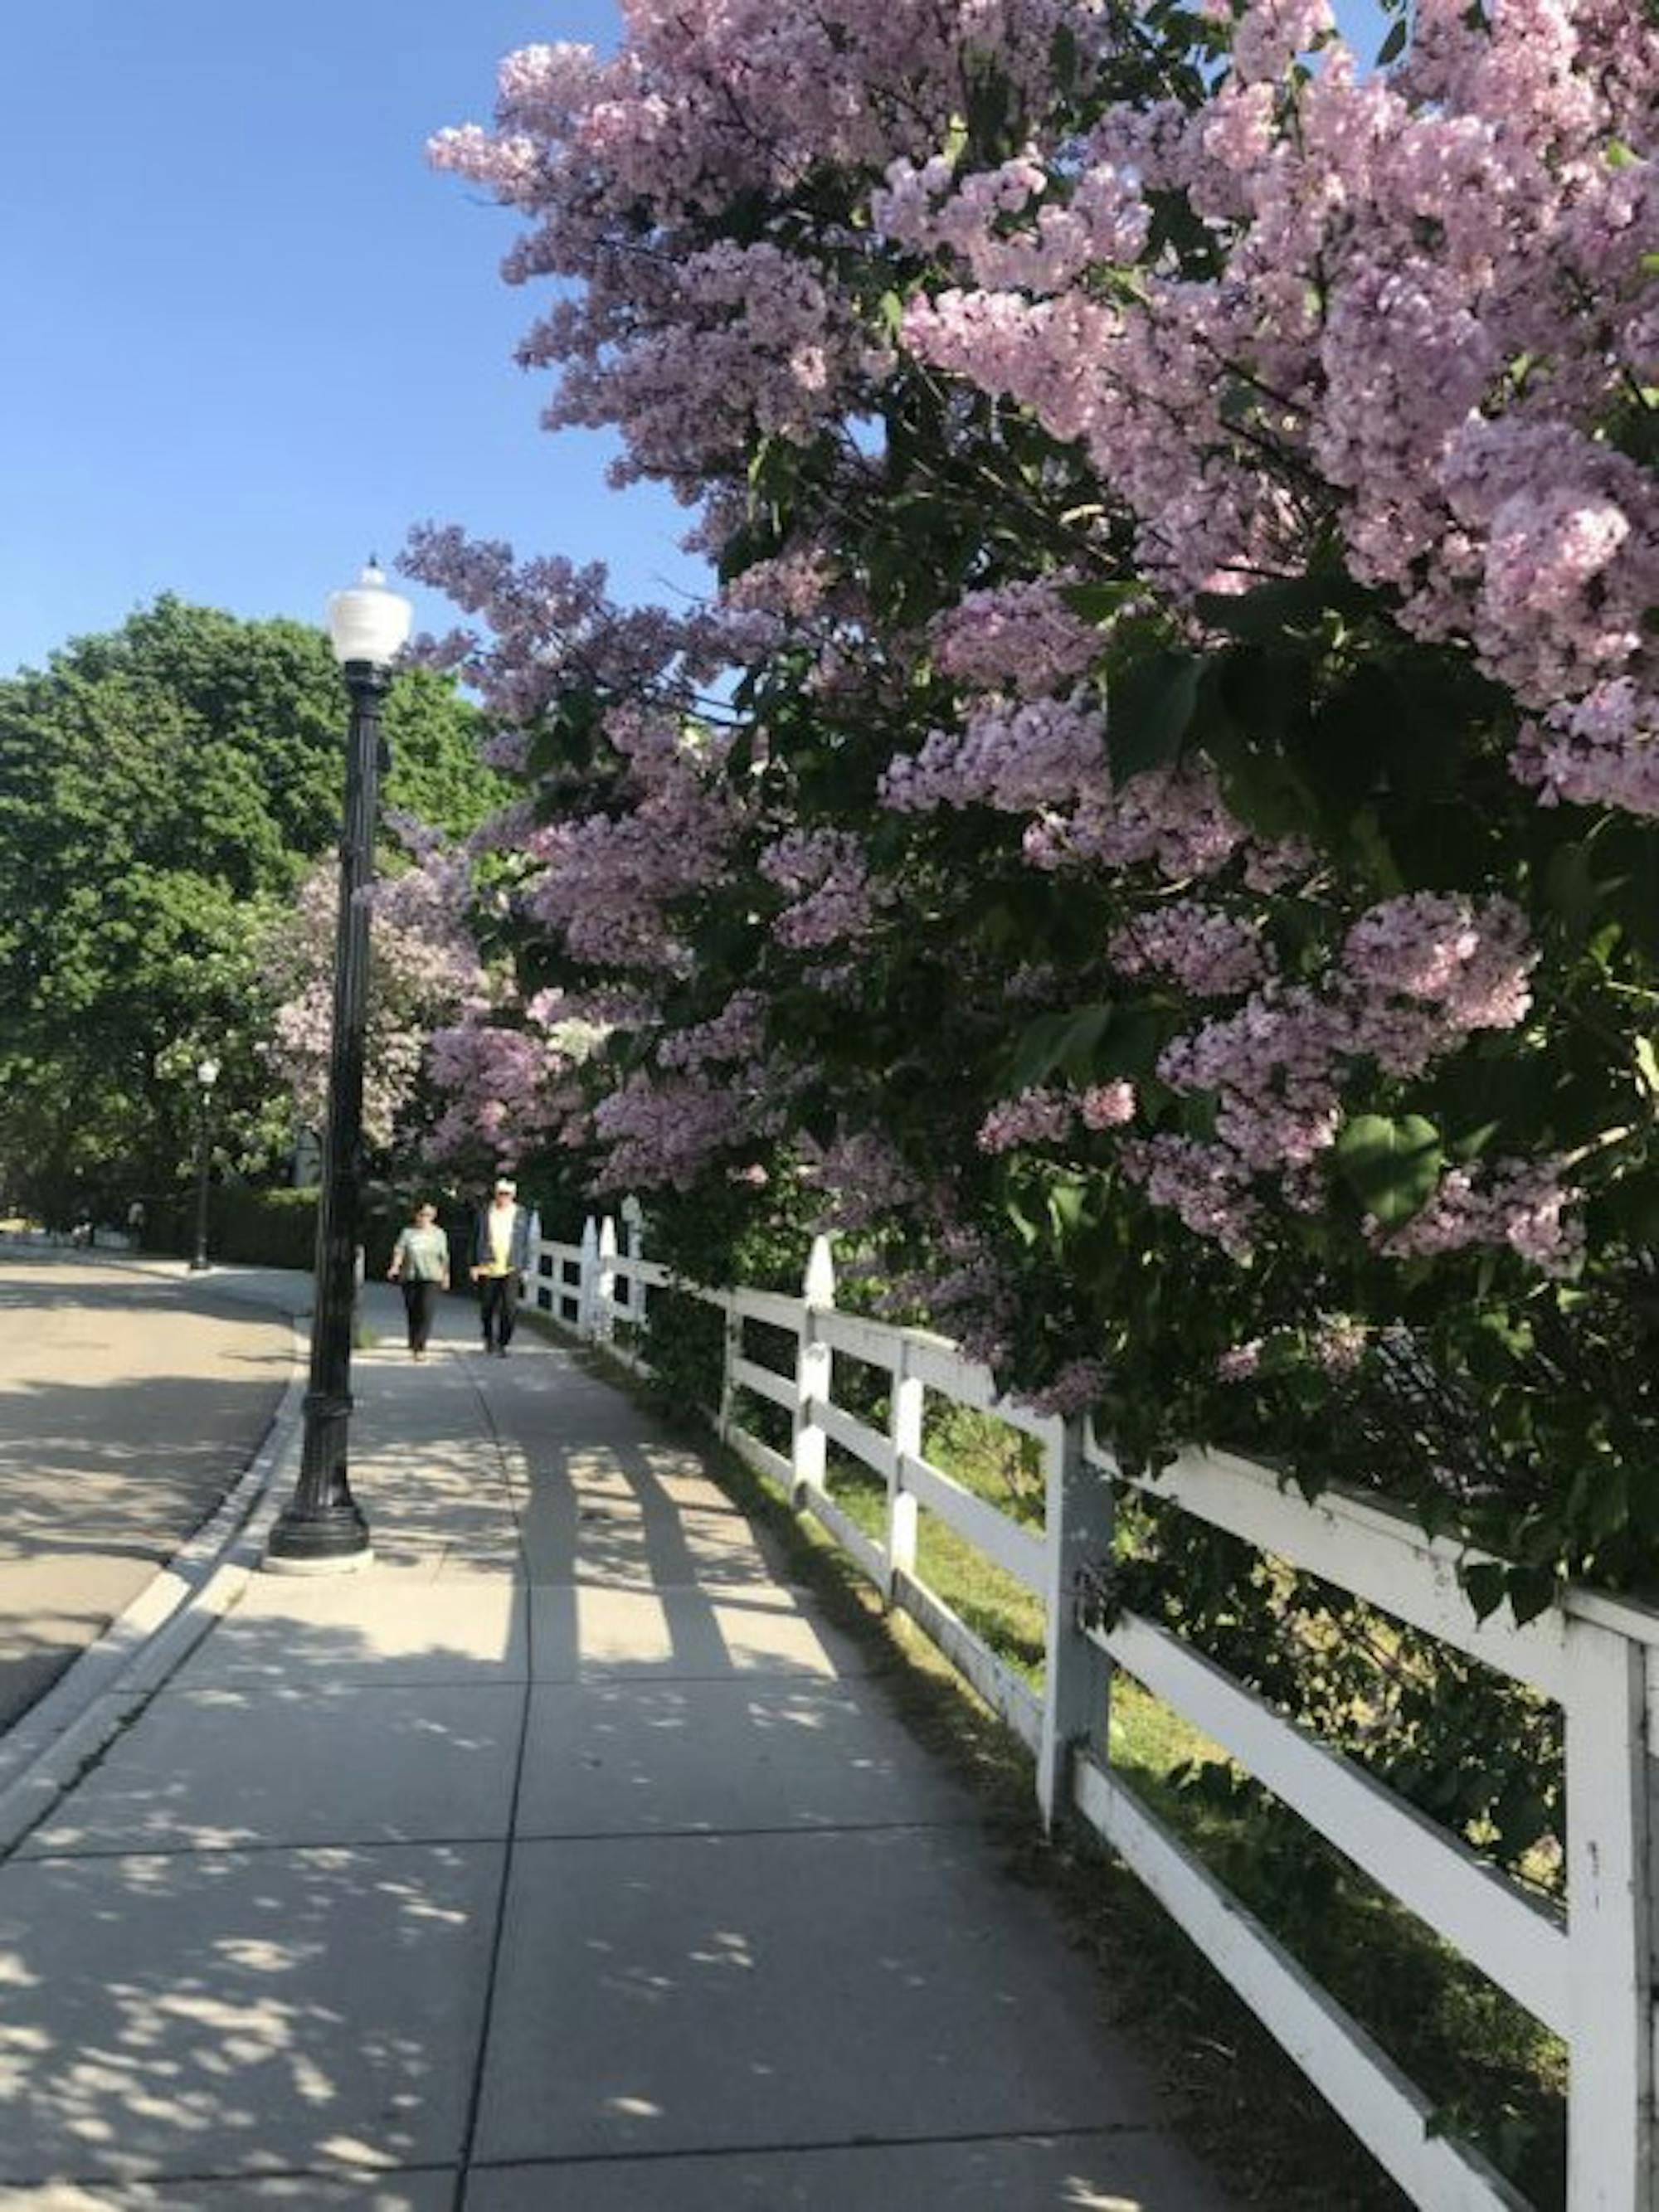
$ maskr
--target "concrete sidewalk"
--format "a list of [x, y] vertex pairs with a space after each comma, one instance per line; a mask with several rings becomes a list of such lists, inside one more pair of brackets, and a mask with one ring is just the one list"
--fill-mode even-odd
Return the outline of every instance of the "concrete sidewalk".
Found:
[[427, 1364], [389, 1347], [359, 1357], [353, 1479], [375, 1530], [376, 1565], [360, 1577], [309, 1583], [262, 1577], [131, 1727], [0, 1869], [0, 2209], [65, 2212], [96, 2206], [235, 2212], [276, 2205], [368, 2212], [726, 2212], [726, 2208], [1220, 2212], [1227, 2197], [1163, 2130], [1146, 2073], [1103, 2021], [1096, 1970], [1070, 1948], [1043, 1899], [1004, 1877], [970, 1799], [916, 1745], [805, 1595], [779, 1580], [746, 1522], [696, 1462], [562, 1352], [521, 1335], [507, 1363], [476, 1354], [465, 1308], [447, 1306]]

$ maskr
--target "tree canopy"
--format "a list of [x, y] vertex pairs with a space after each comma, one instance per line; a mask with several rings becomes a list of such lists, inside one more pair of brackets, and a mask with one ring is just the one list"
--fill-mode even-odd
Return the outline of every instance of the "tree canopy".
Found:
[[[0, 682], [0, 1168], [9, 1197], [58, 1218], [86, 1204], [115, 1210], [129, 1194], [168, 1189], [192, 1156], [196, 1061], [209, 1052], [221, 1060], [220, 1123], [232, 1152], [252, 1158], [286, 1139], [287, 1112], [256, 1049], [271, 1016], [255, 951], [271, 915], [290, 902], [307, 867], [336, 841], [341, 811], [344, 697], [322, 632], [288, 620], [248, 621], [165, 596], [112, 633], [72, 641], [37, 669]], [[477, 759], [476, 714], [443, 678], [414, 670], [395, 679], [385, 717], [393, 754], [388, 802], [454, 832], [470, 828], [499, 796], [500, 785]]]

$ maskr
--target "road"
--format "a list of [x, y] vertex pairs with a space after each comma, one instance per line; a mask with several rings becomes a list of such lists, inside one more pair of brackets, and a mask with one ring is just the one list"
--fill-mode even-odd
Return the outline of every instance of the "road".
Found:
[[11, 1724], [127, 1604], [216, 1504], [265, 1435], [290, 1370], [291, 1325], [278, 1310], [237, 1301], [211, 1272], [202, 1275], [0, 1245], [0, 1731]]

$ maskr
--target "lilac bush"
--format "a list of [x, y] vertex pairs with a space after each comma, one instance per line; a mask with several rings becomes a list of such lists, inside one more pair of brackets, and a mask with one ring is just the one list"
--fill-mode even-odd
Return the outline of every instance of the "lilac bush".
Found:
[[[507, 1121], [580, 1154], [598, 1190], [656, 1192], [660, 1236], [716, 1272], [820, 1218], [851, 1230], [872, 1299], [957, 1330], [1040, 1403], [1089, 1404], [1131, 1457], [1212, 1435], [1278, 1450], [1310, 1485], [1333, 1473], [1385, 1482], [1504, 1550], [1524, 1609], [1560, 1571], [1645, 1579], [1659, 1529], [1646, 1282], [1659, 1215], [1652, 1019], [1659, 939], [1656, 260], [1655, 14], [1602, 0], [1422, 0], [1399, 66], [1363, 69], [1319, 0], [1121, 9], [1027, 0], [942, 11], [837, 0], [816, 11], [629, 6], [618, 54], [536, 47], [505, 64], [496, 125], [444, 133], [436, 158], [523, 218], [507, 277], [551, 292], [521, 356], [556, 378], [547, 419], [617, 432], [619, 480], [653, 477], [681, 497], [720, 580], [711, 603], [676, 615], [613, 607], [599, 573], [424, 530], [409, 562], [472, 619], [441, 652], [484, 697], [526, 792], [491, 846], [524, 999], [560, 990], [597, 1033], [580, 1057], [501, 1047], [483, 1092]], [[1365, 1393], [1397, 1388], [1399, 1342], [1437, 1382], [1440, 1431], [1382, 1453]], [[1485, 1423], [1480, 1480], [1446, 1474], [1474, 1407]]]

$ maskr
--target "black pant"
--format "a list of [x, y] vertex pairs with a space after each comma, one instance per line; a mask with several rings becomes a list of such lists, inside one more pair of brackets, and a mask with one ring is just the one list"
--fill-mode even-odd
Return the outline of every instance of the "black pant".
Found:
[[404, 1276], [400, 1284], [406, 1310], [408, 1344], [410, 1352], [423, 1352], [426, 1348], [433, 1322], [438, 1285], [434, 1280]]
[[485, 1350], [499, 1348], [504, 1352], [510, 1343], [514, 1330], [520, 1279], [514, 1272], [501, 1276], [484, 1275], [479, 1279], [482, 1326]]

